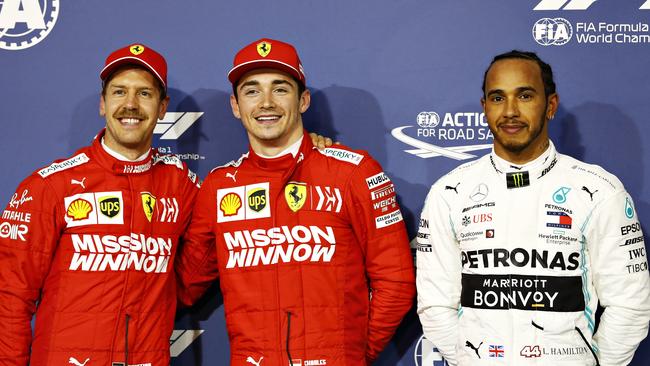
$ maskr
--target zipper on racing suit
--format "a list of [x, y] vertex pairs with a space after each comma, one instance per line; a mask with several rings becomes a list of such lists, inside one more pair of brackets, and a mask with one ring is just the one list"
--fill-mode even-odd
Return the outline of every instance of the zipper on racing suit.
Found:
[[597, 356], [595, 352], [585, 337], [580, 329], [576, 326], [575, 329], [579, 334], [582, 339], [588, 348], [591, 352], [596, 362], [596, 366], [600, 366], [600, 364]]
[[286, 346], [286, 351], [288, 358], [289, 362], [289, 366], [293, 366], [292, 358], [290, 352], [289, 346], [290, 340], [290, 335], [291, 317], [292, 313], [288, 311], [286, 312], [287, 316], [287, 327]]

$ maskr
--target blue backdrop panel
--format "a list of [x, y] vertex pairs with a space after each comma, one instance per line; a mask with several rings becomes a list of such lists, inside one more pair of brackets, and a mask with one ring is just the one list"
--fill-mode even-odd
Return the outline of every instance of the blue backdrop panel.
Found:
[[[650, 134], [650, 96], [649, 45], [650, 1], [584, 0], [418, 1], [268, 1], [220, 2], [204, 0], [185, 2], [163, 0], [113, 1], [0, 0], [0, 116], [3, 132], [0, 136], [0, 158], [5, 177], [0, 181], [0, 198], [6, 202], [19, 182], [33, 170], [88, 144], [104, 123], [98, 112], [100, 84], [98, 74], [108, 53], [131, 42], [142, 42], [162, 52], [168, 60], [171, 103], [168, 115], [159, 123], [153, 143], [164, 152], [178, 153], [203, 178], [211, 168], [238, 157], [247, 147], [245, 131], [232, 115], [228, 101], [231, 87], [226, 78], [235, 52], [244, 45], [264, 36], [292, 42], [300, 52], [313, 98], [312, 105], [304, 117], [307, 127], [357, 148], [368, 150], [384, 167], [396, 185], [411, 239], [428, 189], [437, 178], [468, 159], [488, 153], [484, 146], [493, 142], [481, 114], [480, 102], [483, 71], [495, 54], [515, 48], [535, 51], [554, 67], [561, 106], [549, 129], [559, 151], [601, 166], [620, 177], [634, 198], [642, 224], [650, 216], [649, 153], [645, 144]], [[227, 365], [229, 354], [221, 298], [216, 285], [197, 307], [180, 311], [171, 346], [175, 365]], [[416, 314], [410, 312], [377, 365], [442, 366], [441, 356], [422, 335]], [[650, 343], [646, 340], [638, 350], [633, 365], [650, 365]], [[37, 8], [45, 28], [40, 30], [33, 14], [14, 24], [16, 2], [23, 13]], [[464, 155], [453, 154], [450, 147], [475, 146]]]

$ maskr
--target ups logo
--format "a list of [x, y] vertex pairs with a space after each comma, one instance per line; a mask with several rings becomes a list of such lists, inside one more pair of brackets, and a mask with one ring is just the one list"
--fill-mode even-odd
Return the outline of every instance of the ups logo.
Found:
[[267, 203], [266, 194], [266, 189], [262, 188], [258, 188], [248, 192], [248, 197], [247, 197], [249, 208], [259, 213], [265, 207]]
[[121, 205], [119, 197], [110, 196], [104, 197], [98, 199], [99, 205], [99, 211], [104, 215], [110, 218], [112, 218], [118, 215], [121, 209]]

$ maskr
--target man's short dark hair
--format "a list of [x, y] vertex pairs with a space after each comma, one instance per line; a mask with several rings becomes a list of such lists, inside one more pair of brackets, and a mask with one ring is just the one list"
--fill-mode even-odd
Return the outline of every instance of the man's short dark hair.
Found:
[[[118, 68], [106, 77], [106, 79], [102, 81], [102, 85], [101, 96], [105, 97], [107, 87], [110, 82], [114, 76], [117, 72], [126, 68], [135, 68], [143, 70], [150, 73], [152, 72], [148, 69], [139, 65], [133, 64], [128, 64]], [[156, 83], [157, 87], [159, 91], [161, 101], [165, 99], [167, 95], [166, 90], [161, 82], [156, 76], [152, 74]]]
[[533, 61], [540, 67], [542, 80], [543, 81], [545, 97], [547, 97], [556, 92], [556, 86], [553, 78], [553, 74], [551, 66], [540, 59], [536, 53], [517, 50], [513, 50], [508, 52], [500, 54], [494, 57], [487, 69], [485, 70], [482, 87], [484, 99], [485, 98], [486, 78], [488, 72], [494, 63], [501, 60], [510, 59], [521, 59]]
[[[292, 76], [290, 77], [297, 83], [298, 87], [298, 99], [299, 97], [299, 100], [303, 93], [306, 89], [305, 85], [302, 84], [299, 80]], [[238, 82], [232, 84], [232, 88], [233, 94], [237, 102], [238, 102], [237, 88], [240, 80], [236, 81]]]

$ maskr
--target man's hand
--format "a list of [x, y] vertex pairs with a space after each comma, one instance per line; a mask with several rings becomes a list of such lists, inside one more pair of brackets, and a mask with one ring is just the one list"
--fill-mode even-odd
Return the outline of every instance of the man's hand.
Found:
[[331, 138], [322, 136], [315, 133], [309, 133], [310, 138], [311, 136], [312, 142], [319, 150], [323, 150], [324, 148], [332, 146], [334, 144]]

